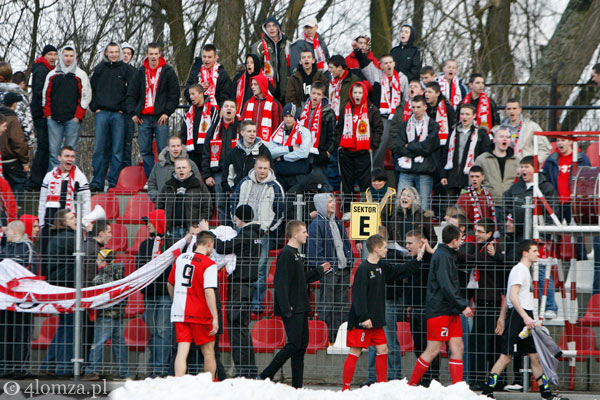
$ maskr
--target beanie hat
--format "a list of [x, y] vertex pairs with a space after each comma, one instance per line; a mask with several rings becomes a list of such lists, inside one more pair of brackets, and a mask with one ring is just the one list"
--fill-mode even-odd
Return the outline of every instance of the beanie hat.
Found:
[[299, 109], [296, 105], [292, 103], [289, 103], [284, 106], [283, 111], [283, 116], [289, 115], [293, 116], [296, 120], [300, 117], [299, 113]]
[[121, 44], [121, 49], [125, 49], [127, 48], [131, 50], [132, 51], [132, 55], [135, 54], [135, 50], [133, 46], [127, 42], [126, 41]]
[[48, 45], [45, 45], [42, 51], [42, 56], [45, 56], [47, 53], [52, 52], [56, 52], [58, 51], [56, 47], [50, 44], [46, 44]]
[[12, 92], [8, 92], [4, 97], [4, 105], [8, 107], [17, 102], [19, 102], [23, 100], [22, 96], [16, 93]]
[[239, 206], [238, 206], [235, 211], [235, 216], [242, 221], [247, 223], [251, 222], [254, 218], [254, 214], [253, 210], [251, 206], [247, 204], [243, 204]]

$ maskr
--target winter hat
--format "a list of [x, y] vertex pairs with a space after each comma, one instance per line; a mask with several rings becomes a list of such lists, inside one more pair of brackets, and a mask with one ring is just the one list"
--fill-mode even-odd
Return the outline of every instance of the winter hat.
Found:
[[300, 117], [300, 111], [298, 107], [294, 104], [293, 103], [289, 103], [284, 106], [283, 111], [283, 116], [290, 115], [294, 117], [297, 121]]
[[254, 218], [254, 214], [253, 210], [251, 206], [247, 204], [242, 204], [237, 207], [235, 211], [235, 216], [242, 221], [247, 223], [251, 222]]
[[115, 260], [115, 256], [113, 250], [111, 249], [104, 248], [99, 251], [97, 256], [100, 260], [105, 262], [108, 264], [112, 264]]
[[8, 92], [4, 97], [4, 104], [6, 107], [10, 107], [13, 103], [19, 102], [23, 100], [22, 96], [16, 93], [12, 92]]
[[125, 49], [127, 48], [131, 50], [132, 51], [132, 55], [135, 54], [135, 50], [133, 46], [127, 42], [126, 41], [121, 44], [121, 49]]
[[272, 22], [276, 24], [279, 29], [280, 33], [281, 31], [281, 27], [280, 23], [276, 17], [275, 16], [271, 16], [267, 18], [263, 24], [263, 27], [266, 27], [267, 23]]
[[58, 51], [56, 47], [50, 44], [46, 44], [48, 45], [45, 45], [42, 51], [42, 56], [45, 56], [47, 53], [52, 52], [56, 52]]

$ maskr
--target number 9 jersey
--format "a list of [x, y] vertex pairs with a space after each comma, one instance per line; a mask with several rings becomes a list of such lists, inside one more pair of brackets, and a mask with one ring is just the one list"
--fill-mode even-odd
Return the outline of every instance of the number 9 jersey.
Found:
[[216, 290], [218, 286], [218, 270], [214, 261], [205, 255], [196, 253], [183, 253], [176, 260], [175, 265], [171, 270], [168, 281], [174, 288], [173, 302], [171, 309], [171, 322], [178, 322], [210, 324], [212, 321], [212, 315], [209, 309], [205, 296], [205, 289], [214, 289], [217, 296]]

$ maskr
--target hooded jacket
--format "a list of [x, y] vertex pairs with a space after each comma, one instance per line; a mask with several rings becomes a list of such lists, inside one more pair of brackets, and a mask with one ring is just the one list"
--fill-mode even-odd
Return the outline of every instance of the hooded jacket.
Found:
[[421, 67], [422, 67], [422, 59], [420, 49], [414, 45], [416, 38], [416, 31], [413, 26], [406, 24], [401, 27], [409, 27], [411, 31], [409, 38], [406, 44], [400, 44], [392, 49], [390, 53], [395, 62], [395, 69], [399, 72], [404, 73], [407, 77], [409, 82], [413, 79], [418, 79]]
[[[230, 99], [235, 98], [235, 89], [229, 76], [223, 65], [219, 65], [217, 81], [216, 83], [215, 98], [219, 107], [221, 107], [224, 101]], [[194, 62], [185, 86], [184, 95], [189, 104], [191, 100], [189, 96], [189, 89], [191, 85], [201, 82], [200, 76], [201, 68], [203, 64], [201, 57], [195, 57]]]
[[243, 204], [248, 204], [253, 208], [254, 214], [254, 221], [260, 223], [261, 230], [277, 237], [279, 231], [283, 226], [285, 205], [284, 198], [284, 191], [280, 183], [276, 180], [274, 171], [270, 170], [265, 180], [259, 183], [256, 178], [255, 170], [253, 168], [244, 179], [243, 178], [235, 188], [231, 198], [231, 211], [232, 219], [237, 207]]
[[45, 57], [41, 56], [35, 60], [32, 69], [32, 84], [31, 107], [31, 113], [33, 118], [38, 119], [44, 117], [43, 106], [43, 94], [46, 78], [49, 72], [56, 68], [48, 62]]
[[[153, 167], [147, 181], [148, 187], [148, 194], [151, 200], [156, 204], [158, 201], [158, 194], [161, 192], [167, 181], [171, 179], [175, 170], [175, 161], [172, 161], [169, 153], [168, 148], [164, 148], [159, 154], [158, 161]], [[192, 168], [192, 174], [199, 179], [201, 179], [201, 175], [197, 165], [191, 160]], [[183, 147], [180, 154], [176, 159], [189, 159], [186, 149]]]
[[[281, 30], [281, 26], [279, 22], [275, 17], [271, 16], [265, 20], [262, 26], [263, 35], [270, 57], [270, 61], [274, 71], [274, 96], [282, 102], [286, 94], [287, 81], [290, 74], [288, 61], [288, 57], [290, 50], [290, 43], [287, 36]], [[264, 65], [264, 55], [265, 53], [262, 39], [251, 45], [251, 53], [258, 55], [261, 60], [261, 65]], [[279, 30], [279, 39], [276, 43], [271, 39], [266, 30], [266, 24], [270, 22], [275, 23]]]
[[32, 116], [31, 105], [29, 99], [29, 94], [25, 91], [21, 89], [18, 85], [11, 82], [0, 83], [0, 104], [4, 104], [4, 97], [9, 93], [15, 93], [22, 96], [22, 100], [18, 102], [15, 112], [25, 136], [28, 146], [32, 147], [35, 142], [34, 127]]
[[0, 150], [2, 157], [2, 162], [5, 166], [10, 162], [18, 161], [22, 164], [27, 164], [29, 160], [29, 149], [25, 140], [25, 137], [18, 119], [16, 113], [10, 109], [5, 107], [0, 107], [0, 114], [5, 116], [8, 124], [7, 131], [2, 135], [0, 135]]
[[253, 95], [251, 87], [251, 78], [261, 73], [263, 63], [258, 55], [254, 54], [248, 54], [245, 58], [251, 57], [254, 62], [254, 70], [250, 75], [245, 68], [237, 73], [233, 80], [233, 84], [232, 88], [233, 92], [233, 99], [236, 98], [238, 82], [245, 75], [246, 80], [245, 81], [244, 94], [242, 100], [242, 105], [246, 103]]
[[[263, 74], [258, 74], [251, 79], [256, 81], [260, 88], [263, 97], [256, 100], [253, 112], [251, 118], [257, 125], [257, 135], [261, 135], [261, 130], [262, 120], [268, 92], [269, 92], [269, 82], [267, 77]], [[282, 105], [273, 97], [271, 112], [271, 135], [282, 121]], [[244, 103], [244, 104], [241, 110], [242, 119], [247, 119], [245, 116], [246, 109], [248, 108], [249, 100]]]
[[254, 144], [247, 148], [243, 145], [243, 138], [240, 138], [236, 146], [229, 152], [223, 165], [222, 186], [224, 192], [230, 193], [243, 178], [247, 177], [251, 169], [253, 169], [256, 158], [261, 155], [267, 155], [271, 158], [270, 151], [260, 138], [256, 137]]
[[[310, 223], [308, 229], [309, 237], [307, 243], [307, 254], [309, 266], [314, 267], [319, 266], [326, 262], [330, 262], [333, 269], [338, 270], [352, 267], [353, 263], [351, 244], [342, 221], [334, 215], [328, 217], [327, 208], [327, 204], [331, 195], [330, 193], [320, 193], [314, 195], [313, 201], [318, 215]], [[343, 243], [344, 254], [347, 261], [346, 265], [339, 265], [331, 230], [329, 218], [333, 218], [339, 230]]]
[[[468, 174], [464, 174], [464, 170], [471, 142], [471, 135], [476, 128], [477, 130], [476, 143], [473, 158], [473, 162], [482, 154], [491, 150], [493, 146], [489, 138], [487, 130], [479, 128], [478, 130], [473, 124], [469, 130], [468, 142], [464, 144], [463, 154], [459, 154], [459, 143], [461, 139], [461, 135], [457, 130], [456, 135], [456, 144], [453, 156], [453, 168], [449, 170], [444, 169], [449, 151], [450, 147], [450, 138], [453, 133], [450, 133], [447, 141], [441, 152], [442, 159], [440, 160], [441, 172], [440, 176], [448, 180], [447, 188], [455, 187], [464, 188], [469, 185]], [[462, 123], [459, 125], [462, 127]]]
[[[166, 182], [158, 197], [157, 208], [165, 210], [167, 221], [167, 227], [171, 232], [174, 227], [179, 226], [188, 227], [195, 223], [199, 222], [203, 219], [209, 220], [212, 212], [211, 203], [211, 196], [209, 191], [205, 184], [198, 178], [192, 174], [187, 178], [182, 180], [174, 173], [171, 179]], [[185, 220], [176, 221], [176, 207], [182, 206]], [[179, 190], [185, 187], [185, 193], [180, 195]], [[182, 205], [177, 203], [183, 202]]]
[[[366, 85], [362, 80], [351, 85], [349, 89], [349, 100], [352, 108], [360, 108], [363, 104], [367, 104], [367, 111], [369, 120], [370, 138], [370, 149], [377, 149], [381, 141], [381, 137], [383, 133], [383, 123], [379, 109], [368, 100], [368, 89]], [[337, 134], [335, 142], [339, 147], [343, 132], [345, 116], [345, 107], [340, 109], [340, 113], [337, 126]], [[363, 96], [361, 104], [356, 104], [352, 96], [352, 88], [356, 85], [360, 85], [363, 89]], [[354, 148], [345, 148], [345, 150], [352, 151], [356, 151]]]
[[[156, 89], [156, 93], [154, 105], [154, 116], [159, 116], [163, 114], [170, 116], [175, 110], [178, 105], [180, 96], [179, 83], [175, 70], [171, 66], [167, 64], [164, 58], [160, 57], [158, 67], [162, 68]], [[140, 68], [139, 67], [134, 75], [133, 84], [128, 86], [126, 100], [126, 108], [128, 113], [131, 117], [136, 116], [142, 118], [142, 112], [144, 108], [146, 89], [146, 77], [145, 72], [146, 68], [150, 68], [147, 57]]]
[[[328, 80], [322, 71], [318, 70], [316, 63], [313, 62], [311, 74], [307, 75], [302, 65], [298, 65], [288, 80], [285, 100], [286, 104], [291, 103], [295, 104], [298, 107], [303, 107], [306, 101], [309, 101], [310, 90], [313, 82], [318, 81], [322, 82], [325, 86], [325, 91], [324, 95], [327, 96]], [[306, 83], [310, 81], [310, 85]]]
[[[136, 268], [139, 269], [152, 260], [153, 251], [156, 235], [158, 235], [163, 238], [162, 250], [163, 251], [171, 246], [173, 241], [166, 233], [166, 225], [167, 225], [165, 213], [162, 209], [156, 209], [147, 216], [147, 220], [155, 227], [157, 233], [152, 233], [149, 237], [140, 244], [136, 257]], [[161, 296], [168, 296], [167, 285], [170, 268], [166, 268], [164, 272], [155, 280], [146, 287], [142, 289], [145, 299]]]
[[467, 300], [461, 294], [458, 275], [457, 260], [457, 251], [452, 249], [446, 244], [440, 243], [431, 259], [427, 285], [427, 293], [426, 314], [427, 318], [432, 318], [444, 315], [459, 315], [468, 305]]
[[77, 66], [77, 53], [72, 64], [68, 66], [65, 65], [63, 59], [63, 52], [67, 49], [74, 49], [74, 47], [70, 46], [62, 49], [59, 54], [57, 67], [48, 74], [44, 84], [42, 105], [44, 117], [52, 117], [54, 121], [63, 122], [76, 118], [81, 121], [85, 117], [85, 113], [90, 103], [92, 97], [92, 93], [88, 75]]
[[[122, 61], [122, 52], [119, 52], [119, 59], [115, 62], [111, 62], [105, 54], [104, 61], [96, 66], [90, 80], [92, 91], [92, 99], [90, 105], [90, 111], [102, 110], [114, 112], [126, 112], [126, 98], [128, 86], [133, 85], [135, 70]], [[108, 47], [107, 45], [105, 53]]]

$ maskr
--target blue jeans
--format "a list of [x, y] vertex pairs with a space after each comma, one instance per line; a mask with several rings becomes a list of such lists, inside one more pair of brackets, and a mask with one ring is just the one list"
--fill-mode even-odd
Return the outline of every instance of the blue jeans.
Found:
[[431, 175], [419, 174], [403, 173], [399, 173], [398, 189], [398, 193], [401, 193], [402, 189], [409, 187], [414, 187], [419, 194], [420, 198], [421, 208], [424, 210], [430, 210], [430, 198], [433, 187], [433, 178]]
[[108, 175], [108, 179], [109, 187], [116, 186], [123, 162], [123, 155], [125, 135], [125, 123], [126, 117], [124, 113], [101, 110], [95, 114], [95, 129], [94, 146], [92, 160], [94, 175], [92, 180], [89, 185], [96, 188], [104, 189], [104, 183], [109, 165], [105, 159], [106, 148], [110, 149], [110, 171]]
[[58, 375], [73, 375], [73, 365], [71, 361], [73, 357], [74, 329], [74, 314], [59, 314], [59, 325], [41, 367], [42, 370], [49, 371], [54, 371]]
[[124, 321], [120, 318], [98, 317], [94, 323], [94, 337], [89, 356], [90, 364], [86, 372], [90, 374], [99, 372], [105, 343], [110, 339], [113, 353], [114, 361], [118, 366], [119, 376], [123, 378], [129, 377], [128, 360], [128, 350], [124, 342]]
[[138, 126], [138, 141], [140, 150], [140, 154], [143, 160], [144, 170], [147, 177], [149, 176], [154, 165], [154, 155], [152, 149], [153, 140], [156, 138], [158, 154], [167, 146], [169, 132], [169, 128], [168, 124], [160, 125], [157, 122], [159, 117], [148, 115], [142, 115], [142, 124]]
[[262, 242], [260, 258], [258, 262], [258, 280], [254, 284], [254, 291], [252, 301], [252, 310], [257, 313], [262, 310], [262, 303], [265, 291], [266, 291], [266, 281], [269, 271], [269, 252], [272, 240], [267, 236], [262, 236]]
[[[389, 300], [386, 300], [386, 324], [384, 328], [388, 349], [388, 367], [387, 380], [402, 379], [401, 368], [401, 349], [397, 335], [397, 317], [401, 309], [403, 303], [401, 299]], [[371, 382], [377, 382], [376, 367], [376, 353], [375, 346], [369, 346], [368, 373], [368, 380]]]
[[132, 165], [132, 145], [134, 137], [135, 131], [135, 124], [131, 118], [126, 117], [126, 124], [125, 133], [124, 148], [123, 161], [122, 168]]
[[170, 354], [172, 347], [172, 325], [170, 321], [171, 303], [171, 298], [167, 295], [148, 298], [145, 301], [145, 308], [144, 319], [148, 327], [149, 331], [150, 363], [153, 375], [164, 376], [168, 375]]
[[[470, 383], [472, 383], [470, 375], [471, 369], [471, 363], [470, 356], [468, 352], [469, 342], [469, 338], [473, 325], [473, 318], [468, 318], [461, 314], [460, 314], [463, 336], [464, 349], [463, 354], [463, 381]], [[450, 350], [451, 349], [447, 348], [448, 354], [450, 354]]]
[[36, 132], [37, 140], [37, 149], [31, 167], [31, 171], [28, 185], [30, 188], [39, 190], [45, 175], [48, 169], [49, 159], [49, 145], [48, 132], [47, 119], [43, 118], [36, 118], [33, 120]]
[[51, 118], [47, 119], [48, 128], [49, 150], [49, 161], [48, 172], [59, 164], [58, 156], [63, 145], [63, 138], [64, 140], [64, 145], [73, 147], [77, 152], [81, 124], [73, 119], [68, 121], [58, 122]]
[[594, 259], [594, 267], [593, 288], [593, 294], [597, 294], [600, 293], [600, 236], [596, 235], [593, 239]]
[[[555, 300], [555, 291], [554, 282], [552, 276], [550, 275], [548, 294], [546, 302], [546, 311], [550, 310], [556, 312], [558, 311], [558, 306]], [[546, 268], [546, 265], [539, 263], [539, 296], [540, 300], [542, 299]]]

